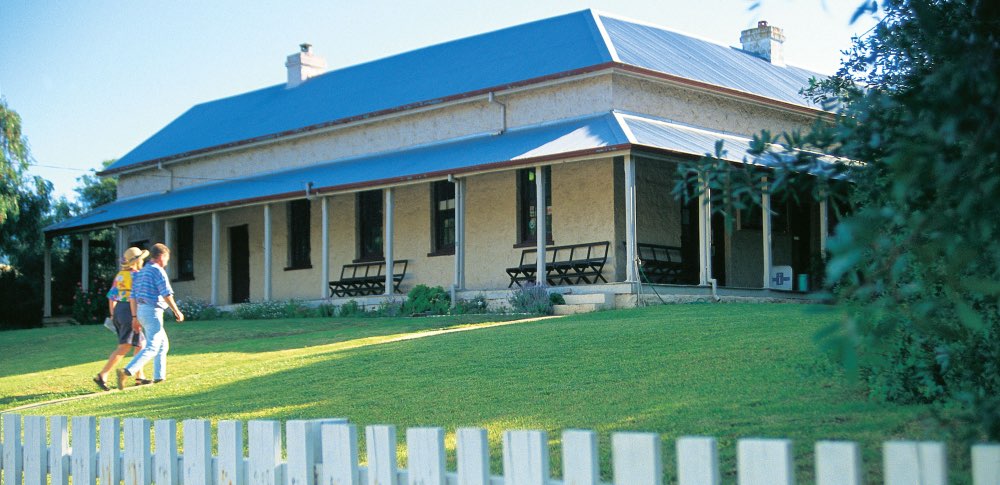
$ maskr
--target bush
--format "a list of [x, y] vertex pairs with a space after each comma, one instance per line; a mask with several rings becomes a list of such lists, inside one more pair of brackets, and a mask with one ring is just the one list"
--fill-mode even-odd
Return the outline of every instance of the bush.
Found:
[[41, 297], [25, 277], [12, 270], [6, 270], [0, 269], [0, 307], [4, 311], [0, 311], [0, 330], [37, 327], [41, 325], [42, 305]]
[[488, 306], [488, 303], [484, 295], [480, 294], [471, 299], [465, 300], [458, 299], [453, 310], [453, 314], [483, 314], [490, 313]]
[[559, 293], [551, 293], [549, 296], [550, 303], [553, 305], [566, 305], [565, 300], [563, 295]]
[[547, 292], [544, 287], [534, 285], [529, 283], [522, 287], [515, 290], [514, 291], [508, 301], [512, 309], [516, 313], [543, 314], [547, 315], [552, 313], [552, 302]]
[[90, 288], [85, 292], [80, 284], [78, 284], [74, 294], [71, 311], [73, 319], [78, 323], [83, 325], [98, 324], [102, 323], [104, 318], [108, 316], [108, 301], [106, 295], [107, 289], [99, 286], [97, 280], [91, 282]]
[[197, 299], [187, 299], [177, 302], [180, 309], [184, 315], [186, 320], [214, 320], [221, 319], [225, 314], [225, 312], [203, 300]]
[[343, 317], [362, 317], [367, 316], [367, 313], [357, 301], [352, 299], [343, 304], [339, 307], [338, 316]]
[[451, 302], [450, 296], [441, 286], [431, 287], [422, 284], [416, 286], [408, 293], [406, 302], [402, 306], [402, 313], [407, 315], [418, 314], [432, 314], [441, 315], [449, 313]]
[[324, 303], [315, 308], [315, 312], [316, 316], [321, 317], [332, 317], [336, 316], [337, 312], [336, 306], [330, 303]]
[[238, 319], [252, 320], [265, 319], [276, 319], [285, 317], [286, 306], [285, 302], [275, 300], [273, 301], [251, 301], [238, 305], [233, 312], [233, 316]]
[[404, 314], [403, 311], [404, 303], [401, 303], [393, 299], [386, 299], [380, 303], [377, 309], [365, 313], [365, 316], [378, 317], [396, 317]]

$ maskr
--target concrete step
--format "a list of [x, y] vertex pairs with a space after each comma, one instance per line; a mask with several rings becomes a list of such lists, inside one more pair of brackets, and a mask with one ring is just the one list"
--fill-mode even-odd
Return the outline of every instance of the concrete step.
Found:
[[607, 293], [592, 293], [590, 294], [564, 294], [563, 297], [567, 305], [592, 304], [597, 305], [601, 308], [614, 308], [614, 295]]
[[591, 303], [584, 304], [553, 305], [553, 315], [568, 315], [593, 312], [602, 309], [602, 306]]

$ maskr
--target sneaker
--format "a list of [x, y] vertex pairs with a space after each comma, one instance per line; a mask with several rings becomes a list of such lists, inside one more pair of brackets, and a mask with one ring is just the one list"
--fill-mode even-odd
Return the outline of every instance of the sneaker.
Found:
[[117, 386], [118, 390], [124, 390], [124, 383], [127, 375], [125, 370], [120, 368], [116, 370]]
[[154, 382], [153, 381], [149, 379], [140, 378], [136, 378], [135, 383], [136, 386], [146, 385], [151, 384]]
[[157, 384], [162, 382], [166, 380], [164, 379], [157, 379], [152, 382], [155, 384]]

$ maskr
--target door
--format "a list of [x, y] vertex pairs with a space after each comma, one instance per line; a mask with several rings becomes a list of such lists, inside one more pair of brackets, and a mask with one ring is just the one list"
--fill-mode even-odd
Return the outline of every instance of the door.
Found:
[[230, 281], [231, 303], [240, 303], [249, 301], [250, 295], [249, 247], [248, 225], [229, 227]]

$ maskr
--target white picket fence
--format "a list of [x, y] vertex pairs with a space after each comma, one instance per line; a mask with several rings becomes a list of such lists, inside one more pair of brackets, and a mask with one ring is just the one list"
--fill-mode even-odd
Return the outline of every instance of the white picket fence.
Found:
[[[0, 462], [4, 485], [68, 485], [70, 475], [74, 485], [112, 484], [139, 485], [405, 485], [600, 485], [597, 434], [589, 430], [567, 430], [562, 433], [563, 480], [551, 479], [547, 433], [542, 431], [504, 431], [503, 436], [503, 477], [490, 475], [487, 430], [463, 427], [456, 432], [457, 473], [446, 471], [445, 434], [443, 428], [410, 428], [406, 433], [408, 470], [397, 468], [396, 432], [393, 426], [366, 426], [367, 468], [359, 465], [357, 428], [343, 420], [287, 421], [285, 458], [283, 462], [281, 424], [276, 421], [250, 421], [247, 426], [249, 456], [244, 456], [243, 424], [239, 421], [219, 421], [217, 435], [217, 456], [212, 456], [211, 426], [208, 420], [185, 420], [182, 424], [184, 454], [177, 453], [177, 423], [171, 420], [124, 419], [124, 445], [119, 418], [96, 418], [55, 416], [48, 418], [33, 416], [22, 416], [4, 413]], [[894, 485], [934, 485], [947, 483], [946, 454], [942, 443], [894, 441], [883, 444], [884, 483]], [[612, 434], [613, 483], [620, 485], [660, 485], [664, 478], [660, 435], [628, 432]], [[737, 444], [738, 484], [787, 485], [795, 483], [791, 441], [776, 439], [742, 439]], [[678, 484], [720, 484], [717, 441], [712, 437], [681, 437], [676, 442]], [[816, 442], [816, 484], [862, 484], [862, 466], [859, 447], [855, 442]], [[972, 477], [975, 485], [1000, 485], [1000, 444], [972, 446]], [[151, 444], [151, 428], [156, 442]]]

